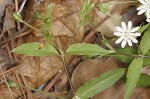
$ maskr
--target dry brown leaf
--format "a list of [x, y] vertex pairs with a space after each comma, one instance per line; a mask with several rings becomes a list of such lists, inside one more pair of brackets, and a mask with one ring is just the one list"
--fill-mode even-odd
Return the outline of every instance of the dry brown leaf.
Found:
[[4, 14], [4, 13], [6, 6], [12, 4], [12, 1], [14, 0], [0, 0], [0, 16], [1, 18]]
[[3, 32], [5, 32], [13, 28], [15, 28], [15, 21], [16, 20], [12, 19], [11, 13], [13, 12], [14, 8], [13, 4], [12, 6], [7, 6], [5, 15], [3, 25]]

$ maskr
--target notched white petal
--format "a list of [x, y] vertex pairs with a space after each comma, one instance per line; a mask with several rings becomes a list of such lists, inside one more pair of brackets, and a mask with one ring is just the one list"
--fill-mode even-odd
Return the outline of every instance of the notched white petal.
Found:
[[149, 22], [150, 22], [150, 18], [147, 18], [146, 21]]
[[130, 39], [127, 40], [129, 46], [132, 46], [132, 43]]
[[137, 10], [141, 10], [147, 7], [144, 5], [139, 7], [138, 6]]
[[121, 37], [116, 40], [115, 44], [117, 44], [121, 42], [124, 38], [122, 35]]
[[147, 9], [141, 9], [138, 13], [138, 15], [140, 15], [144, 13], [144, 11], [145, 13]]
[[141, 36], [141, 33], [133, 33], [133, 36]]
[[124, 32], [124, 31], [120, 26], [119, 28], [117, 25], [116, 30], [120, 32]]
[[139, 2], [145, 5], [146, 4], [145, 0], [139, 0]]
[[123, 36], [123, 33], [118, 32], [114, 32], [114, 35], [117, 36]]
[[139, 28], [140, 27], [136, 27], [130, 30], [132, 31], [129, 32], [136, 32]]
[[125, 22], [121, 22], [121, 24], [122, 28], [126, 31], [127, 30], [127, 26], [126, 26]]
[[128, 23], [128, 29], [130, 30], [132, 27], [132, 22], [130, 20]]
[[127, 42], [126, 43], [126, 39], [124, 39], [121, 44], [121, 47], [124, 48], [125, 47]]
[[135, 39], [135, 38], [131, 36], [130, 39], [133, 41], [131, 42], [138, 43], [137, 39]]

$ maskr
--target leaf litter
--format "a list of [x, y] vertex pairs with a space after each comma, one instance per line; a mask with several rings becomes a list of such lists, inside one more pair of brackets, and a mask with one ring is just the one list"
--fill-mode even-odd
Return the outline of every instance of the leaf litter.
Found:
[[[11, 92], [14, 98], [17, 99], [23, 98], [24, 99], [37, 99], [55, 98], [53, 99], [67, 97], [70, 89], [63, 68], [62, 60], [58, 56], [42, 57], [31, 57], [20, 55], [15, 55], [10, 52], [15, 47], [27, 42], [34, 42], [41, 41], [44, 39], [41, 33], [36, 32], [31, 30], [25, 26], [21, 26], [21, 30], [17, 31], [17, 27], [14, 22], [10, 17], [10, 10], [14, 9], [12, 2], [5, 2], [5, 0], [1, 0], [3, 6], [0, 13], [1, 16], [4, 16], [3, 21], [3, 28], [0, 29], [3, 31], [2, 38], [1, 36], [0, 41], [6, 41], [7, 39], [11, 40], [6, 44], [6, 42], [1, 43], [0, 47], [3, 52], [7, 58], [2, 61], [7, 62], [4, 66], [1, 61], [1, 65], [3, 66], [3, 72], [0, 72], [0, 78], [1, 76], [0, 85], [0, 99], [11, 99], [10, 93], [3, 78], [2, 73], [7, 79], [7, 81], [11, 81], [15, 82], [18, 86], [11, 88]], [[25, 21], [29, 22], [35, 27], [42, 30], [42, 25], [41, 21], [33, 20], [31, 19], [33, 14], [34, 10], [38, 10], [44, 16], [48, 5], [53, 1], [54, 7], [52, 32], [53, 34], [57, 38], [57, 42], [63, 50], [64, 49], [70, 37], [73, 33], [77, 24], [79, 14], [78, 13], [83, 1], [81, 0], [75, 1], [77, 0], [42, 0], [38, 7], [37, 5], [38, 1], [31, 0], [27, 2], [21, 13], [24, 17]], [[126, 65], [113, 58], [87, 59], [83, 59], [80, 57], [66, 56], [66, 58], [70, 75], [72, 74], [72, 81], [76, 91], [78, 88], [88, 80], [111, 69]], [[96, 28], [91, 27], [81, 27], [78, 32], [78, 34], [74, 39], [72, 43], [82, 42], [82, 41], [86, 42], [90, 42], [90, 38], [92, 38], [96, 33], [94, 32], [102, 32], [107, 37], [111, 37], [114, 30], [114, 27], [118, 25], [119, 21], [124, 20], [122, 21], [130, 20], [122, 18], [130, 15], [132, 20], [136, 20], [137, 17], [134, 18], [130, 13], [132, 13], [130, 5], [126, 4], [125, 6], [117, 5], [110, 7], [112, 17], [107, 16], [102, 13], [95, 11], [95, 15], [94, 15], [93, 19], [96, 25]], [[114, 96], [114, 99], [121, 99], [123, 96], [123, 92], [124, 84], [121, 82], [117, 82], [116, 84], [105, 91], [92, 98], [95, 99], [112, 99], [112, 96]], [[149, 98], [147, 93], [150, 92], [148, 88], [142, 89], [144, 88], [137, 88], [134, 92], [130, 99], [134, 99], [140, 96], [140, 99], [147, 99]], [[18, 7], [21, 5], [21, 1], [17, 2], [16, 1], [13, 3], [18, 3]], [[91, 31], [86, 35], [84, 35], [84, 32], [88, 32], [87, 28]], [[0, 58], [4, 58], [1, 52]], [[98, 0], [91, 0], [92, 2], [96, 2]], [[114, 19], [118, 19], [118, 21], [114, 21]], [[124, 9], [129, 9], [125, 12]], [[72, 97], [71, 92], [69, 97]], [[11, 38], [16, 37], [15, 40]], [[13, 6], [7, 6], [11, 4]], [[135, 23], [135, 27], [138, 23]], [[12, 61], [7, 61], [7, 59], [10, 60]], [[7, 9], [4, 11], [3, 9]], [[16, 65], [16, 61], [18, 62]], [[25, 32], [30, 31], [27, 33]], [[15, 7], [16, 10], [16, 4]]]

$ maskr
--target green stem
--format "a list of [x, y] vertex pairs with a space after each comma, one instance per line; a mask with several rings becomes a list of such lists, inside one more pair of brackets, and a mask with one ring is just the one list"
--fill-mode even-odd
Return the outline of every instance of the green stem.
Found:
[[117, 52], [115, 52], [115, 53], [107, 55], [104, 56], [119, 56], [123, 55], [136, 58], [140, 57], [145, 58], [150, 58], [150, 56], [146, 55], [133, 54], [128, 54]]
[[109, 4], [122, 4], [131, 3], [135, 3], [139, 1], [129, 1], [121, 2], [113, 1], [111, 2], [106, 2]]
[[99, 2], [95, 4], [96, 8], [99, 4], [100, 3], [110, 4], [108, 5], [112, 4], [124, 4], [131, 3], [135, 3], [139, 1], [127, 1], [123, 2], [113, 1], [108, 2], [110, 1], [106, 2]]
[[79, 25], [78, 25], [75, 30], [68, 43], [64, 51], [64, 53], [65, 53], [72, 41], [77, 32], [79, 28]]
[[31, 28], [35, 30], [35, 31], [42, 32], [29, 24], [23, 21], [22, 22], [22, 23]]

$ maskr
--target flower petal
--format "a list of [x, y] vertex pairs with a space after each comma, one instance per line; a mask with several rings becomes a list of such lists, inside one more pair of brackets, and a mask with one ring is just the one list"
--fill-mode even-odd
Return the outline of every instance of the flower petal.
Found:
[[145, 0], [146, 3], [149, 3], [149, 0]]
[[144, 5], [139, 7], [138, 6], [137, 10], [141, 10], [147, 7]]
[[138, 15], [140, 15], [144, 13], [144, 11], [145, 13], [147, 9], [141, 9], [138, 13]]
[[123, 33], [118, 32], [114, 32], [114, 35], [117, 36], [123, 36]]
[[130, 20], [128, 23], [128, 26], [127, 26], [129, 30], [132, 28], [132, 22]]
[[117, 30], [120, 32], [124, 32], [124, 30], [120, 27], [117, 26], [116, 29]]
[[140, 27], [136, 27], [132, 29], [131, 28], [130, 32], [136, 32], [139, 28]]
[[139, 2], [145, 5], [146, 4], [145, 0], [139, 0]]
[[141, 33], [133, 33], [133, 36], [141, 36]]
[[147, 18], [146, 21], [149, 22], [150, 22], [150, 18]]
[[121, 22], [122, 30], [123, 28], [125, 32], [127, 30], [127, 26], [126, 26], [125, 22]]
[[115, 44], [117, 44], [121, 42], [124, 38], [124, 36], [122, 36], [116, 40]]
[[130, 39], [133, 41], [131, 42], [138, 43], [137, 39], [133, 38], [135, 37], [130, 36]]
[[126, 43], [126, 38], [122, 41], [121, 46], [123, 49], [125, 47], [127, 42]]
[[129, 46], [132, 46], [132, 43], [130, 39], [127, 40]]
[[150, 17], [150, 10], [149, 8], [146, 12], [146, 15], [149, 19]]

